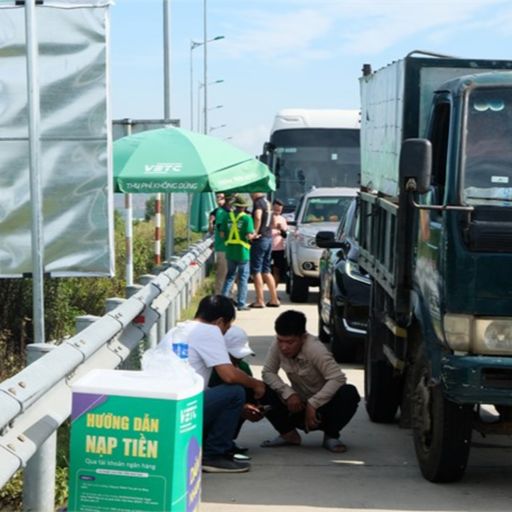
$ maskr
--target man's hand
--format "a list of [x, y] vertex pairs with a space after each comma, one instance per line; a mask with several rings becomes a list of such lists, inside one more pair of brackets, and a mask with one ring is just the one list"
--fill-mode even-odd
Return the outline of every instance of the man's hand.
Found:
[[255, 378], [255, 384], [253, 388], [254, 394], [254, 399], [258, 399], [262, 398], [266, 391], [266, 386], [263, 381], [257, 380]]
[[243, 407], [241, 415], [243, 419], [248, 420], [252, 422], [258, 422], [264, 417], [260, 409], [255, 405], [250, 403], [246, 403]]
[[305, 415], [305, 422], [306, 432], [317, 429], [320, 425], [320, 422], [317, 417], [317, 411], [313, 406], [308, 403], [306, 406]]
[[299, 395], [297, 393], [293, 393], [286, 401], [286, 403], [288, 410], [292, 413], [296, 413], [302, 411], [304, 408], [304, 404], [301, 399]]

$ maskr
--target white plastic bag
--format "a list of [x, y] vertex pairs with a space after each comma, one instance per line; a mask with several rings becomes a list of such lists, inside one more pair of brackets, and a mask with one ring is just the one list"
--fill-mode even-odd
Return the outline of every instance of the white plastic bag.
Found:
[[166, 344], [160, 343], [159, 345], [144, 352], [142, 359], [142, 370], [152, 375], [158, 376], [175, 382], [184, 387], [193, 386], [195, 379], [195, 372], [190, 366], [176, 355], [171, 348], [170, 344]]

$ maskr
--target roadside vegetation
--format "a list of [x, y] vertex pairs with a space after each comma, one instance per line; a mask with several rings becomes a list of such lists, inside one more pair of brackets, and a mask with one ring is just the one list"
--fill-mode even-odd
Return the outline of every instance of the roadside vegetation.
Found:
[[[125, 284], [124, 274], [126, 258], [125, 245], [125, 225], [121, 214], [115, 211], [115, 238], [116, 276], [112, 278], [77, 278], [45, 279], [44, 287], [45, 299], [45, 340], [54, 340], [58, 343], [75, 332], [75, 317], [88, 314], [100, 316], [104, 314], [105, 300], [110, 297], [123, 297]], [[0, 382], [20, 371], [25, 366], [25, 347], [32, 342], [32, 283], [30, 279], [2, 279], [0, 289], [0, 358], [2, 362], [0, 368]], [[146, 209], [146, 220], [134, 222], [133, 231], [133, 252], [135, 281], [139, 276], [152, 272], [154, 259], [154, 224], [151, 219], [153, 205], [149, 200]], [[56, 487], [56, 507], [64, 505], [67, 498], [67, 484], [69, 457], [69, 420], [59, 428]], [[21, 511], [22, 483], [21, 470], [0, 492], [0, 511]], [[185, 213], [175, 213], [175, 252], [179, 253], [187, 250], [188, 240]], [[204, 283], [191, 306], [182, 313], [182, 319], [189, 318], [193, 315], [199, 297], [212, 291], [213, 287], [211, 276]], [[192, 233], [191, 243], [201, 239], [203, 235]]]

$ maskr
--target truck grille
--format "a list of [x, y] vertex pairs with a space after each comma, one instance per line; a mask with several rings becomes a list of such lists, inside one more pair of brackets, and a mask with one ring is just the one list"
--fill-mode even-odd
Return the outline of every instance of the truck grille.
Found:
[[485, 368], [482, 372], [482, 385], [489, 388], [512, 389], [512, 370], [508, 369], [498, 368]]

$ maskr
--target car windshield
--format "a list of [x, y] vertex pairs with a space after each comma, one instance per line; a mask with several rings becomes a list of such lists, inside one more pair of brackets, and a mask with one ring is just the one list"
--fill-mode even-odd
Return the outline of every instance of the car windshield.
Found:
[[463, 199], [466, 204], [488, 204], [512, 206], [512, 90], [499, 88], [488, 89], [475, 89], [468, 97], [468, 112], [466, 130], [465, 159], [465, 171], [463, 177]]
[[346, 212], [353, 198], [351, 197], [342, 197], [329, 196], [325, 197], [312, 197], [307, 200], [304, 208], [301, 222], [304, 224], [323, 222], [339, 222]]

